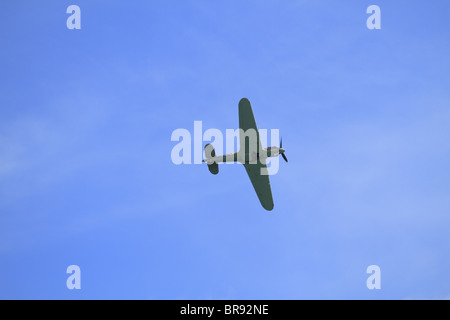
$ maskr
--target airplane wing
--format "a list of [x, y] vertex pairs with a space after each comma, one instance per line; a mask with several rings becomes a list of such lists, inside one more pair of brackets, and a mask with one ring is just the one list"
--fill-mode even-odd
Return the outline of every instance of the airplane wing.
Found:
[[274, 205], [272, 195], [270, 184], [269, 175], [262, 175], [260, 171], [267, 171], [266, 164], [259, 161], [255, 164], [244, 164], [244, 166], [250, 179], [259, 199], [261, 204], [265, 209], [269, 211], [273, 209]]
[[[257, 145], [255, 146], [262, 150], [262, 145], [260, 139], [258, 130], [253, 113], [251, 105], [248, 99], [244, 98], [239, 101], [239, 128], [243, 130], [244, 132], [250, 129], [256, 130]], [[245, 135], [240, 135], [240, 146], [241, 150], [246, 150], [247, 152], [250, 150], [249, 143], [249, 139], [245, 139]], [[245, 149], [243, 148], [245, 145]]]
[[[272, 210], [274, 206], [273, 201], [269, 177], [267, 174], [267, 167], [265, 161], [261, 162], [259, 159], [253, 163], [244, 163], [245, 168], [260, 201], [262, 206], [267, 210]], [[263, 150], [261, 142], [252, 109], [249, 100], [244, 98], [239, 101], [239, 126], [244, 132], [250, 129], [255, 130], [257, 139], [255, 147], [259, 148], [258, 152]], [[246, 139], [246, 135], [240, 135], [240, 152], [249, 152], [250, 148], [249, 146], [251, 139]], [[246, 155], [246, 160], [248, 160], [250, 156]], [[260, 174], [265, 171], [266, 175]]]

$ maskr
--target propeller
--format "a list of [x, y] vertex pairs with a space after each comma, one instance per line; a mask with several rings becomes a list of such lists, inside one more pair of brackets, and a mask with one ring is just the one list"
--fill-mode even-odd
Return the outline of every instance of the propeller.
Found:
[[281, 138], [280, 142], [280, 146], [279, 150], [280, 148], [280, 153], [283, 158], [287, 163], [288, 161], [288, 160], [284, 153], [286, 152], [284, 151], [286, 150], [282, 149], [282, 138]]

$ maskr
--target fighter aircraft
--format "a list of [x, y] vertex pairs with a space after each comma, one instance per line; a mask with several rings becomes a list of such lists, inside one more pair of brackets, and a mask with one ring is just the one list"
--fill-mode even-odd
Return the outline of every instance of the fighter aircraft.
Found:
[[207, 163], [209, 171], [213, 174], [218, 174], [219, 170], [218, 163], [229, 162], [239, 162], [243, 164], [245, 168], [263, 208], [269, 211], [273, 209], [274, 206], [266, 162], [267, 157], [275, 157], [281, 155], [286, 162], [288, 161], [285, 155], [285, 149], [282, 148], [282, 139], [279, 147], [271, 146], [273, 147], [263, 148], [260, 139], [259, 134], [253, 113], [251, 105], [248, 99], [244, 98], [239, 101], [239, 124], [240, 148], [238, 152], [219, 156], [215, 156], [215, 150], [211, 144], [207, 144], [204, 149], [206, 158], [202, 161]]

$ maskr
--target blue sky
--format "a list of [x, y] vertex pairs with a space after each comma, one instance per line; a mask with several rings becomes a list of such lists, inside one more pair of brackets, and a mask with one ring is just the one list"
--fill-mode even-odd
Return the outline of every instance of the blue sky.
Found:
[[[445, 1], [163, 1], [6, 1], [0, 7], [0, 299], [441, 299], [450, 298], [450, 174], [448, 168], [450, 153], [450, 51], [449, 4]], [[217, 177], [210, 174], [205, 165], [173, 165], [170, 155], [174, 145], [169, 137], [176, 128], [193, 129], [194, 120], [203, 120], [203, 128], [223, 129], [238, 127], [238, 100], [249, 97], [259, 128], [280, 129], [289, 163], [280, 162], [280, 170], [271, 179], [275, 208], [270, 214], [261, 207], [242, 165], [223, 165]], [[73, 3], [81, 7], [81, 30], [66, 29], [66, 8]], [[81, 267], [81, 290], [66, 289], [66, 268], [73, 263]], [[375, 264], [381, 268], [381, 290], [366, 289], [366, 267]], [[381, 30], [366, 29], [367, 8], [372, 3], [381, 7]]]

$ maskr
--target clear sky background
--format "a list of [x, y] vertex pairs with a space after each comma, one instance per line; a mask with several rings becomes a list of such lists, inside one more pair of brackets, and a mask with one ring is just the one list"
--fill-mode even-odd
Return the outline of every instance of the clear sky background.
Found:
[[[450, 58], [450, 1], [310, 1], [102, 1], [98, 0], [50, 1], [15, 1], [2, 1], [0, 7], [0, 299], [420, 299], [450, 298]], [[179, 127], [193, 131], [194, 120], [203, 120], [203, 128], [234, 129], [238, 127], [238, 101], [243, 97], [250, 99], [259, 129], [280, 129], [289, 163], [280, 162], [279, 172], [270, 178], [275, 206], [270, 214], [262, 208], [242, 165], [222, 165], [217, 176], [211, 175], [205, 165], [173, 165], [171, 133]], [[73, 3], [81, 7], [81, 30], [66, 29], [66, 8]], [[381, 290], [366, 289], [366, 267], [375, 264], [381, 268]], [[66, 289], [66, 268], [73, 264], [81, 267], [81, 290]], [[367, 6], [374, 4], [381, 7], [381, 31], [366, 28]]]

